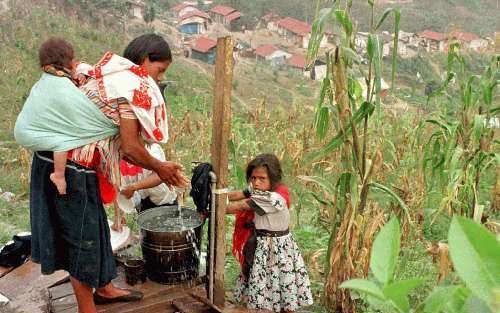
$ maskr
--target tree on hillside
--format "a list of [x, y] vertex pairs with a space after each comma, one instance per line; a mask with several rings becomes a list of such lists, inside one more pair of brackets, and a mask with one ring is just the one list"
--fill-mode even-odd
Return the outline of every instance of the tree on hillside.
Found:
[[144, 20], [148, 25], [154, 21], [155, 17], [155, 8], [152, 6], [154, 5], [149, 5], [145, 7], [144, 14], [143, 18]]

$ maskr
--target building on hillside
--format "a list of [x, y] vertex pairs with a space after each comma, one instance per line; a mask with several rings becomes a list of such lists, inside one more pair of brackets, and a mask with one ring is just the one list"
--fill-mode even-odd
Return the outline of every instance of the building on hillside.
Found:
[[262, 27], [274, 32], [278, 32], [278, 23], [282, 18], [278, 15], [271, 13], [269, 13], [265, 15], [260, 19], [260, 24]]
[[[286, 17], [278, 21], [277, 24], [278, 33], [286, 39], [303, 48], [307, 48], [309, 44], [309, 40], [311, 39], [312, 27], [311, 25], [307, 23], [290, 17]], [[320, 47], [325, 47], [328, 41], [327, 36], [324, 36], [320, 44]]]
[[370, 33], [366, 32], [357, 32], [357, 33], [355, 37], [355, 41], [354, 43], [356, 52], [357, 52], [360, 54], [362, 54], [366, 52], [367, 45], [368, 41], [368, 38]]
[[[388, 83], [382, 78], [381, 79], [381, 85], [380, 98], [383, 103], [389, 94], [390, 87]], [[357, 80], [361, 86], [362, 92], [362, 97], [365, 98], [366, 96], [367, 91], [366, 82], [364, 78], [358, 78]]]
[[198, 37], [192, 45], [192, 50], [191, 57], [209, 64], [215, 64], [216, 50], [217, 42], [208, 38], [204, 37]]
[[208, 26], [211, 21], [210, 16], [206, 13], [197, 9], [195, 11], [191, 11], [184, 15], [180, 16], [179, 20], [179, 25], [178, 27], [180, 32], [186, 34], [203, 34], [208, 30]]
[[[414, 33], [399, 31], [398, 50], [398, 55], [399, 55], [404, 58], [407, 57], [412, 57], [416, 55], [417, 54], [418, 44], [418, 36]], [[392, 46], [391, 44], [391, 48], [392, 50]]]
[[383, 44], [382, 49], [382, 57], [387, 57], [391, 55], [394, 42], [394, 37], [389, 32], [385, 31], [384, 30], [380, 36], [380, 40], [381, 39]]
[[133, 18], [143, 19], [144, 15], [145, 8], [145, 4], [142, 2], [140, 1], [130, 0], [126, 2], [128, 8], [129, 16]]
[[309, 78], [313, 80], [322, 80], [326, 77], [327, 71], [327, 63], [321, 60], [315, 60], [314, 64], [313, 64], [306, 68], [304, 72], [304, 76]]
[[465, 49], [469, 49], [477, 51], [485, 49], [488, 47], [488, 41], [485, 39], [483, 39], [477, 35], [469, 32], [455, 31], [450, 34], [450, 40], [457, 42], [459, 42], [461, 47]]
[[174, 17], [179, 18], [188, 14], [195, 11], [198, 11], [197, 5], [189, 2], [182, 2], [173, 7], [173, 11]]
[[286, 65], [302, 73], [306, 70], [306, 59], [304, 55], [298, 54], [294, 54], [286, 61]]
[[422, 46], [427, 52], [434, 51], [445, 51], [446, 47], [447, 39], [448, 39], [446, 35], [445, 34], [428, 30], [424, 30], [426, 31], [420, 32], [418, 35], [421, 48]]
[[218, 5], [214, 7], [209, 11], [212, 20], [216, 23], [223, 24], [230, 30], [236, 30], [236, 22], [241, 18], [242, 14], [237, 10], [233, 8], [226, 6]]
[[255, 49], [255, 55], [257, 60], [264, 61], [269, 61], [272, 66], [276, 66], [284, 64], [285, 60], [291, 57], [291, 55], [285, 51], [281, 50], [274, 45], [262, 45]]

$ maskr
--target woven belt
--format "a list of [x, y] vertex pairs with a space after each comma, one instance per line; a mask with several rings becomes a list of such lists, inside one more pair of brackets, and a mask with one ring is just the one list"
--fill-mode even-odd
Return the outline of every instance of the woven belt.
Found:
[[285, 236], [289, 234], [289, 230], [288, 229], [281, 231], [273, 231], [261, 229], [256, 229], [255, 231], [257, 236], [262, 237], [280, 237]]

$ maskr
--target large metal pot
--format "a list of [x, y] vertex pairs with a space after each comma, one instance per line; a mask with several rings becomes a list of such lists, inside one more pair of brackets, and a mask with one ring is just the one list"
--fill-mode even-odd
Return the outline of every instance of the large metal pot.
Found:
[[[198, 239], [195, 234], [200, 233], [202, 223], [197, 212], [191, 208], [184, 207], [179, 211], [177, 206], [163, 206], [145, 211], [140, 214], [138, 218], [138, 225], [141, 231], [141, 245], [144, 258], [146, 262], [146, 271], [149, 278], [154, 281], [167, 284], [176, 283], [196, 278], [198, 274], [199, 259], [198, 258], [199, 252], [197, 248]], [[158, 225], [161, 221], [165, 221], [165, 226]], [[180, 217], [179, 212], [181, 211], [182, 219]]]

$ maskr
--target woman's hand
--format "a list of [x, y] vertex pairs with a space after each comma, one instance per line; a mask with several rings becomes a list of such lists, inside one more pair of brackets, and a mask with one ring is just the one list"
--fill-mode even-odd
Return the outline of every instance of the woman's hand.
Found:
[[180, 164], [174, 162], [167, 161], [163, 162], [154, 169], [163, 182], [170, 186], [174, 186], [183, 188], [188, 186], [189, 182], [186, 177], [182, 174], [183, 168]]
[[134, 193], [136, 190], [133, 186], [132, 184], [127, 186], [122, 190], [120, 192], [125, 198], [130, 199], [134, 194]]

